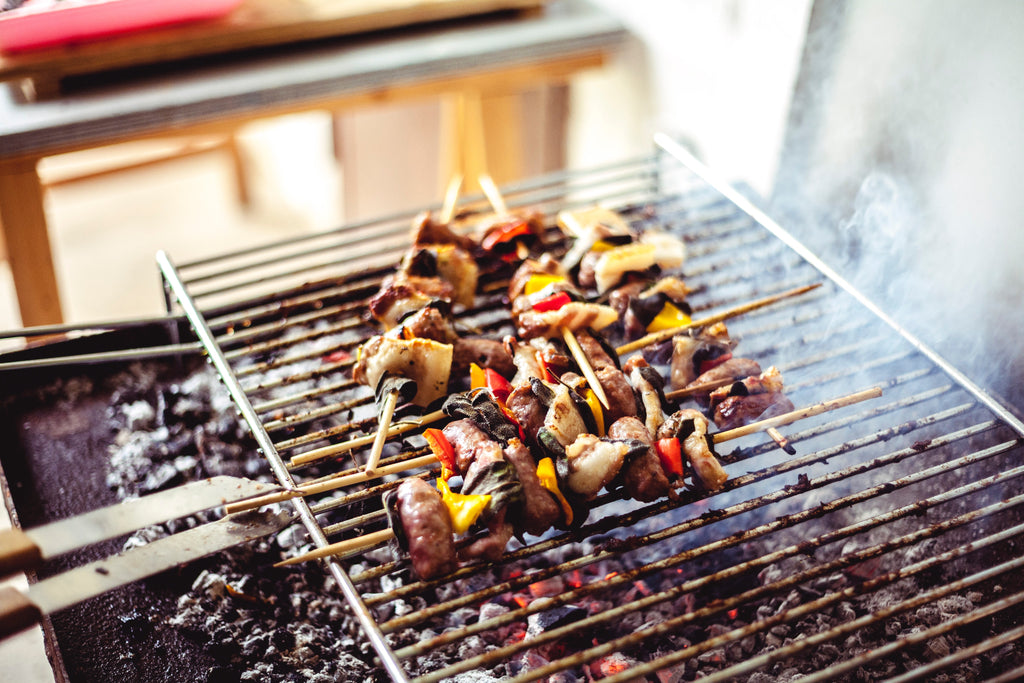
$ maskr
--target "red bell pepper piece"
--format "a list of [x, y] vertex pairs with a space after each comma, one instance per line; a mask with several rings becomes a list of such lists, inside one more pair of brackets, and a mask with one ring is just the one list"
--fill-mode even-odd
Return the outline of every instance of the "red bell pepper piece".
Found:
[[499, 404], [504, 405], [513, 389], [508, 380], [492, 369], [486, 368], [484, 372], [486, 385], [492, 396]]
[[558, 292], [547, 297], [533, 304], [532, 309], [538, 312], [544, 312], [558, 310], [563, 306], [571, 302], [571, 298], [567, 292]]
[[683, 473], [682, 450], [679, 438], [666, 438], [655, 441], [655, 449], [660, 460], [664, 471], [669, 474], [682, 477]]
[[702, 361], [699, 368], [699, 374], [702, 374], [714, 368], [732, 358], [732, 353], [725, 353], [713, 359]]
[[422, 433], [432, 451], [442, 465], [444, 479], [447, 480], [451, 475], [460, 473], [455, 461], [455, 455], [453, 447], [444, 434], [442, 430], [434, 428], [428, 428]]
[[530, 227], [526, 221], [518, 218], [511, 218], [510, 220], [492, 228], [482, 240], [481, 245], [483, 249], [490, 251], [500, 244], [512, 241], [516, 238], [521, 236], [530, 234]]

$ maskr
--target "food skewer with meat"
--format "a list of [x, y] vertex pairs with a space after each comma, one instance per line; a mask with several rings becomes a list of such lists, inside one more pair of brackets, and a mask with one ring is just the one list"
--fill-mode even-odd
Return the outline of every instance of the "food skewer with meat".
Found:
[[[390, 499], [390, 531], [386, 529], [357, 538], [344, 540], [283, 561], [278, 565], [290, 565], [343, 553], [358, 552], [376, 545], [393, 536], [399, 536], [413, 563], [413, 569], [421, 579], [427, 580], [445, 575], [457, 567], [458, 555], [453, 538], [452, 504], [445, 504], [444, 495], [418, 477], [410, 477], [400, 484], [397, 495]], [[687, 453], [694, 475], [704, 487], [710, 490], [724, 482], [723, 472], [710, 450], [710, 443], [720, 443], [880, 396], [883, 390], [875, 388], [816, 404], [733, 430], [707, 435], [707, 420], [698, 410], [684, 409], [669, 416], [658, 430], [656, 443], [663, 464], [667, 455], [661, 452], [672, 447], [663, 441], [676, 441], [682, 449], [694, 449]], [[454, 438], [477, 439], [461, 445], [460, 450], [471, 453], [477, 450], [491, 451], [490, 455], [481, 457], [484, 464], [496, 461], [494, 447], [481, 441], [482, 437], [469, 429], [462, 419], [460, 426], [453, 428]], [[496, 524], [499, 536], [488, 532], [473, 555], [477, 558], [488, 558], [507, 530]], [[277, 502], [302, 493], [283, 492], [251, 501], [230, 506], [228, 512], [235, 512], [271, 502]], [[637, 418], [627, 418], [619, 434], [629, 438], [644, 426]], [[454, 463], [454, 447], [449, 443], [452, 453], [444, 458]], [[545, 522], [539, 517], [534, 520], [537, 529]], [[537, 476], [542, 487], [549, 491], [541, 476]], [[711, 454], [708, 460], [694, 454]], [[509, 521], [507, 515], [501, 522]]]

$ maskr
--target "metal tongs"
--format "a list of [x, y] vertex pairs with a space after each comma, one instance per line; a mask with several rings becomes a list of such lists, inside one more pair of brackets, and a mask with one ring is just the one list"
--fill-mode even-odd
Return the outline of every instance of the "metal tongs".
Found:
[[[0, 588], [0, 639], [21, 631], [40, 621], [42, 617], [119, 587], [239, 544], [260, 538], [285, 528], [294, 520], [294, 513], [254, 510], [225, 515], [219, 519], [36, 582], [23, 591], [13, 587]], [[0, 533], [0, 577], [39, 567], [48, 559], [156, 524], [278, 490], [278, 486], [230, 476], [218, 476], [149, 495], [27, 530], [11, 529]]]

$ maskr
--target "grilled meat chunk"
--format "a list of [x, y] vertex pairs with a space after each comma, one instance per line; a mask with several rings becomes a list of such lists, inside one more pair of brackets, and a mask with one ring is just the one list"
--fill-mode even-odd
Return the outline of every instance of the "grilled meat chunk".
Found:
[[[753, 359], [732, 357], [700, 375], [684, 388], [697, 387], [720, 381], [731, 380], [742, 380], [747, 377], [760, 375], [762, 367]], [[695, 400], [702, 405], [708, 405], [712, 391], [703, 390], [692, 394]]]
[[371, 315], [388, 329], [395, 327], [406, 316], [427, 307], [434, 300], [450, 301], [454, 295], [454, 286], [438, 278], [412, 277], [400, 273], [384, 277], [381, 288], [368, 302], [368, 309]]
[[728, 396], [714, 409], [714, 421], [721, 430], [733, 429], [760, 420], [765, 419], [791, 411], [795, 409], [793, 403], [782, 392], [772, 392], [742, 396]]
[[515, 374], [516, 368], [511, 355], [503, 342], [496, 340], [477, 338], [458, 338], [453, 343], [452, 375], [459, 377], [467, 375], [471, 363], [475, 363], [481, 367], [492, 369], [504, 377], [509, 377]]
[[487, 533], [471, 543], [460, 551], [459, 556], [465, 560], [477, 560], [494, 561], [500, 558], [505, 551], [507, 544], [514, 534], [514, 526], [507, 520], [508, 512], [507, 508], [503, 508], [487, 522]]
[[537, 435], [544, 424], [547, 413], [547, 409], [533, 393], [529, 381], [522, 384], [516, 385], [506, 401], [506, 406], [522, 430], [528, 443], [535, 448], [538, 444]]
[[471, 237], [455, 233], [446, 224], [435, 221], [430, 212], [422, 212], [415, 217], [412, 224], [412, 241], [414, 245], [437, 244], [452, 244], [470, 253], [476, 248], [476, 243]]
[[666, 495], [670, 489], [669, 481], [654, 450], [652, 434], [637, 417], [624, 417], [613, 423], [608, 430], [608, 437], [614, 439], [639, 441], [647, 446], [646, 450], [626, 463], [622, 471], [623, 484], [631, 497], [642, 502], [649, 502]]
[[456, 333], [449, 317], [433, 306], [428, 306], [402, 320], [401, 325], [405, 328], [406, 336], [417, 337], [431, 340], [446, 344], [457, 344], [459, 337]]
[[514, 525], [528, 533], [538, 535], [549, 529], [561, 518], [562, 512], [561, 508], [549, 491], [543, 487], [536, 472], [537, 465], [528, 447], [520, 440], [512, 439], [504, 450], [505, 459], [513, 465], [522, 486], [523, 503], [515, 511]]
[[449, 514], [437, 490], [419, 478], [407, 478], [397, 489], [398, 512], [408, 547], [408, 552], [414, 571], [421, 579], [428, 580], [449, 574], [457, 568], [452, 526]]

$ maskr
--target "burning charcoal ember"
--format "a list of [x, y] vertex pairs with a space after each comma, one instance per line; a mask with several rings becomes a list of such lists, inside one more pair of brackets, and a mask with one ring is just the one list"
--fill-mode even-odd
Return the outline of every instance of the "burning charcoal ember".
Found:
[[526, 633], [527, 639], [536, 638], [547, 631], [565, 626], [587, 617], [586, 611], [578, 607], [567, 605], [532, 614], [528, 618], [528, 625]]

